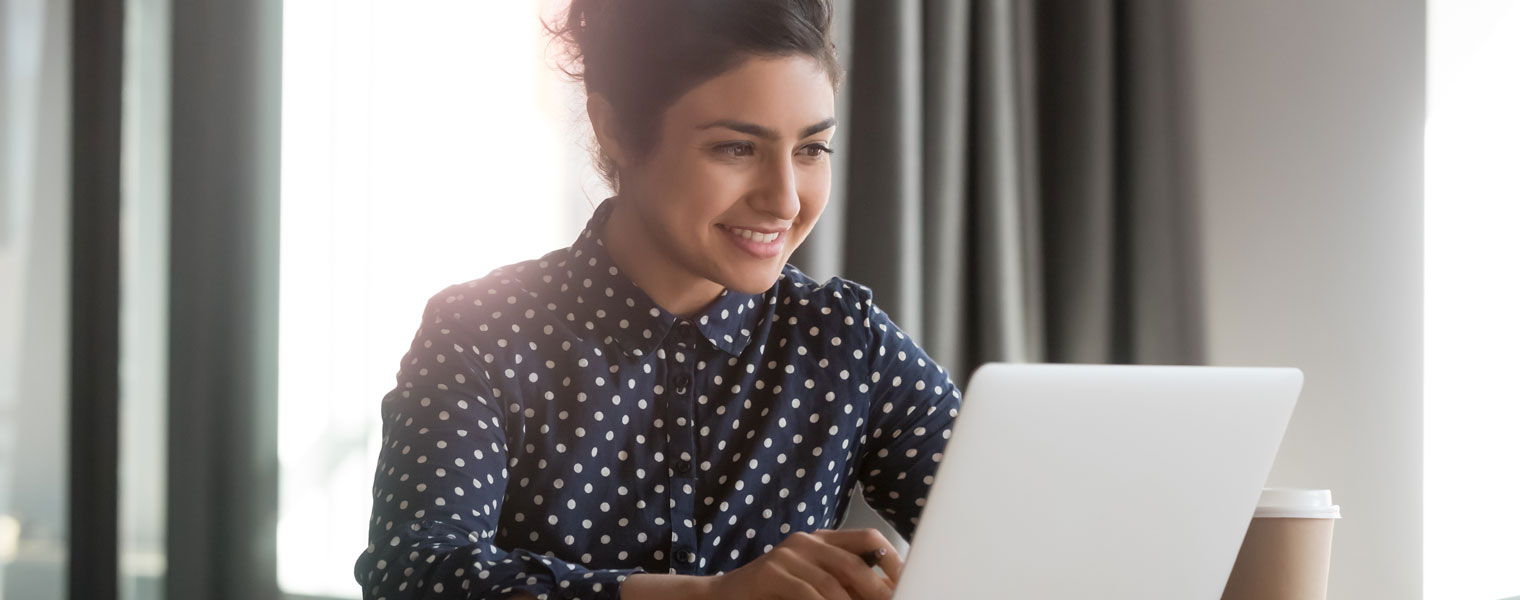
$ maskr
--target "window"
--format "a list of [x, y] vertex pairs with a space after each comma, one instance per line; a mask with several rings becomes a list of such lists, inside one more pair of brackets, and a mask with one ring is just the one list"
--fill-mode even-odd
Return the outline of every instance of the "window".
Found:
[[69, 145], [58, 140], [68, 140], [68, 34], [70, 23], [66, 8], [54, 3], [24, 0], [0, 3], [0, 597], [45, 600], [64, 599], [68, 570], [68, 489], [70, 329], [70, 246]]
[[279, 425], [280, 499], [278, 577], [286, 594], [357, 598], [351, 565], [365, 546], [373, 471], [379, 447], [379, 400], [394, 385], [396, 369], [419, 324], [427, 298], [448, 285], [480, 277], [495, 267], [532, 258], [569, 243], [597, 202], [606, 195], [586, 157], [583, 100], [560, 72], [538, 17], [553, 19], [563, 0], [534, 2], [479, 0], [444, 3], [314, 0], [285, 5], [281, 259]]
[[1429, 4], [1428, 118], [1426, 135], [1425, 458], [1425, 598], [1496, 598], [1520, 595], [1520, 503], [1520, 480], [1513, 477], [1520, 451], [1520, 397], [1512, 375], [1520, 359], [1520, 282], [1514, 275], [1520, 262], [1520, 180], [1514, 179], [1520, 157], [1520, 27], [1520, 0], [1436, 0]]

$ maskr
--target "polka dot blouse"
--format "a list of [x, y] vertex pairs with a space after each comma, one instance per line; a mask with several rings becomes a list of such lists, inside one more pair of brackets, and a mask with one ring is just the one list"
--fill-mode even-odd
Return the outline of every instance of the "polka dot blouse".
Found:
[[366, 598], [503, 598], [523, 590], [542, 598], [617, 598], [623, 579], [640, 571], [704, 575], [734, 570], [770, 550], [790, 533], [838, 527], [857, 481], [865, 500], [910, 540], [960, 404], [960, 392], [939, 367], [873, 303], [869, 288], [837, 278], [820, 285], [789, 265], [772, 288], [757, 296], [728, 291], [690, 320], [663, 310], [621, 273], [599, 237], [612, 203], [604, 201], [574, 245], [445, 290], [432, 298], [393, 389], [381, 402], [383, 437], [374, 486], [368, 545], [354, 568]]

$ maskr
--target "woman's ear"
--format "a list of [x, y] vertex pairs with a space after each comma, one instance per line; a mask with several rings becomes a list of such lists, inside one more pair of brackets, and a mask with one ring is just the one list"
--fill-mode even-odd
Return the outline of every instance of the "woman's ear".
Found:
[[617, 132], [621, 131], [617, 122], [616, 115], [607, 99], [601, 93], [593, 93], [588, 95], [586, 109], [598, 144], [602, 151], [621, 167], [628, 164], [626, 148], [621, 144], [617, 136]]

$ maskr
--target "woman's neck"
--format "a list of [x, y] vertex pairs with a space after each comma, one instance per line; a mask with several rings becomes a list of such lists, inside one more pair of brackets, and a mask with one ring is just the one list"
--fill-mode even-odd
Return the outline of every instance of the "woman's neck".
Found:
[[691, 318], [717, 298], [723, 290], [723, 286], [686, 270], [669, 254], [666, 246], [656, 240], [630, 205], [615, 198], [606, 201], [615, 202], [601, 235], [614, 262], [623, 273], [649, 296], [659, 307], [684, 318]]

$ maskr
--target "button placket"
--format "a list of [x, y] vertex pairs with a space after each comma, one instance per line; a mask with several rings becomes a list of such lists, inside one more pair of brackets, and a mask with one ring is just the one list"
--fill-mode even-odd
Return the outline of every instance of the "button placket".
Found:
[[676, 326], [673, 348], [667, 348], [666, 371], [668, 377], [666, 388], [667, 404], [671, 419], [667, 425], [671, 442], [671, 496], [674, 500], [671, 512], [671, 523], [673, 538], [671, 567], [677, 574], [697, 574], [697, 558], [694, 550], [698, 545], [698, 534], [694, 519], [696, 491], [692, 464], [695, 448], [694, 408], [692, 398], [694, 360], [692, 354], [697, 331], [688, 322], [682, 321]]

